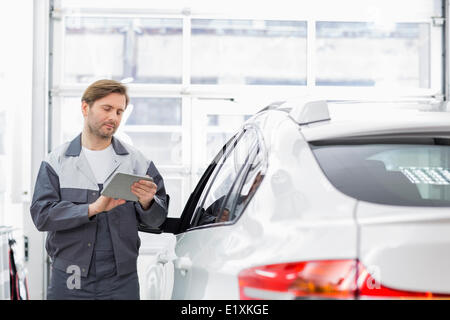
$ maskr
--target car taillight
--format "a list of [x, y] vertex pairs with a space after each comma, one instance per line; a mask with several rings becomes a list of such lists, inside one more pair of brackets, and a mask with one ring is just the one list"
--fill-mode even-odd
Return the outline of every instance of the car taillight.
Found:
[[427, 292], [416, 292], [397, 290], [383, 286], [375, 280], [363, 265], [357, 260], [321, 260], [317, 261], [298, 262], [268, 265], [246, 269], [240, 272], [238, 276], [239, 282], [240, 298], [244, 300], [253, 299], [294, 299], [298, 298], [315, 299], [353, 299], [357, 298], [368, 299], [374, 298], [389, 299], [435, 299], [450, 298], [450, 295], [438, 294]]

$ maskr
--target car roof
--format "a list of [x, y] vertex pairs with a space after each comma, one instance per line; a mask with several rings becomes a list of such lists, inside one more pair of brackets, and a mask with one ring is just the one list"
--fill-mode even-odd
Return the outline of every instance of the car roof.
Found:
[[[444, 135], [450, 135], [450, 112], [440, 111], [436, 111], [436, 105], [429, 102], [418, 101], [420, 102], [328, 102], [328, 107], [330, 119], [302, 125], [300, 127], [303, 135], [307, 141], [314, 141], [352, 137], [363, 137], [383, 135], [403, 135], [422, 134], [426, 133]], [[283, 104], [280, 104], [274, 109], [283, 110]], [[289, 112], [289, 110], [284, 109], [284, 111]]]

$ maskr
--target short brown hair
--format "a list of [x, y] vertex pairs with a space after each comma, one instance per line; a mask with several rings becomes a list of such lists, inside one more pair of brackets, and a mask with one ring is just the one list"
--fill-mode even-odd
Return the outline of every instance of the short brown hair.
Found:
[[121, 83], [117, 81], [113, 80], [104, 79], [96, 81], [90, 85], [84, 92], [81, 101], [87, 103], [90, 107], [96, 101], [112, 93], [118, 93], [125, 96], [126, 100], [126, 107], [129, 102], [129, 97], [127, 91], [127, 87]]

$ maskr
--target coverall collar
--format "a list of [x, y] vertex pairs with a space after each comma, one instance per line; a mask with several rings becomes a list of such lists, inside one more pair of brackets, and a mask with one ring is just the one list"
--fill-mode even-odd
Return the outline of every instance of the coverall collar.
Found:
[[[81, 140], [81, 132], [78, 136], [71, 141], [67, 150], [65, 154], [67, 156], [80, 156], [81, 151], [82, 147]], [[114, 150], [117, 155], [125, 155], [129, 154], [129, 153], [119, 140], [114, 138], [114, 135], [112, 138], [112, 143], [111, 143]]]

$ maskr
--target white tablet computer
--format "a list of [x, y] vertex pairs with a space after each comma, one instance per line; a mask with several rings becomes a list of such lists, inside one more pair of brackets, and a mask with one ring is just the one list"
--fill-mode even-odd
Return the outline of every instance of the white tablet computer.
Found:
[[102, 195], [118, 199], [122, 199], [130, 201], [138, 201], [138, 198], [131, 192], [131, 188], [132, 184], [141, 180], [153, 181], [152, 177], [120, 173], [120, 172], [115, 174], [108, 184], [102, 189], [101, 195]]

